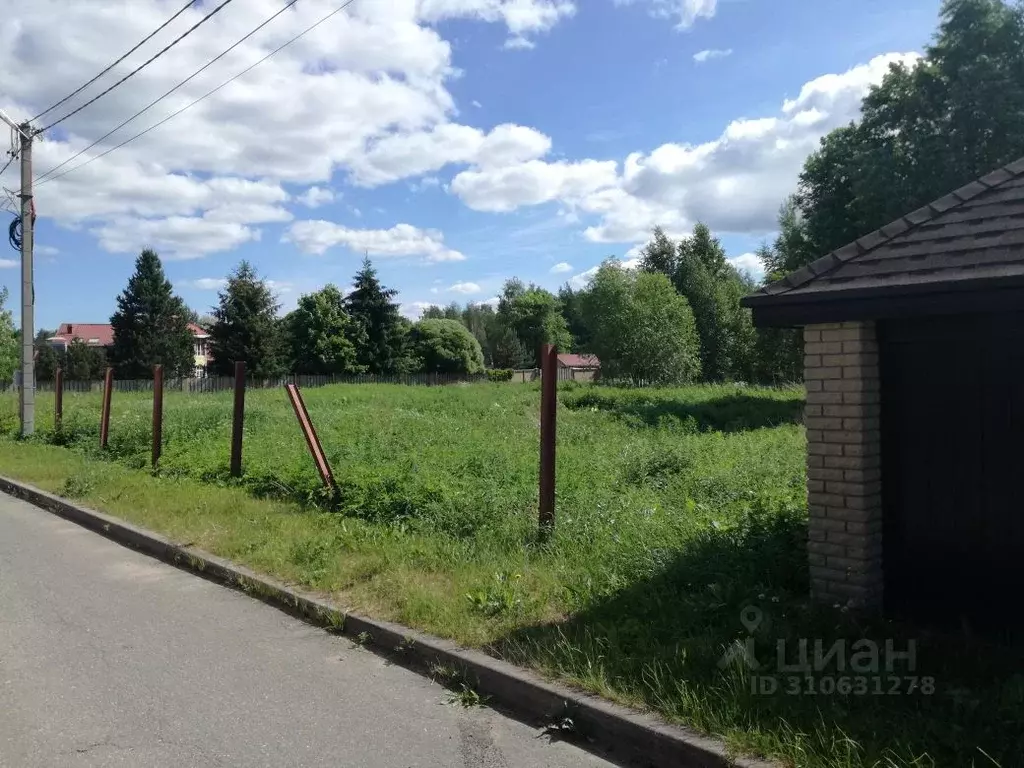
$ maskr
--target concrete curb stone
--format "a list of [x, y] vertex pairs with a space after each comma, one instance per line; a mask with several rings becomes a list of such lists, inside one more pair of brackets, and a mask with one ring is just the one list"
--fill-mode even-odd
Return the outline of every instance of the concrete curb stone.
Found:
[[408, 666], [422, 670], [439, 666], [460, 671], [478, 693], [489, 698], [492, 703], [527, 722], [552, 724], [571, 717], [575, 730], [616, 758], [644, 765], [671, 768], [778, 768], [771, 762], [729, 757], [724, 744], [683, 727], [667, 724], [657, 718], [545, 680], [534, 673], [485, 654], [406, 627], [353, 614], [322, 599], [195, 548], [179, 546], [168, 539], [114, 517], [87, 508], [27, 484], [0, 476], [0, 492], [13, 496], [155, 558], [241, 590], [317, 626], [334, 629]]

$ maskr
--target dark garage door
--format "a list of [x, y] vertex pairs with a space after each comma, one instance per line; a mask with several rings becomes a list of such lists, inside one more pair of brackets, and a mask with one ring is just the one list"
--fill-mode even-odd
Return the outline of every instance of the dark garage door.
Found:
[[891, 612], [932, 623], [958, 625], [966, 621], [975, 628], [1024, 627], [1022, 592], [1024, 588], [1024, 321], [1024, 312], [927, 318], [883, 323], [878, 327], [881, 345], [883, 498], [885, 507], [884, 550], [886, 608]]

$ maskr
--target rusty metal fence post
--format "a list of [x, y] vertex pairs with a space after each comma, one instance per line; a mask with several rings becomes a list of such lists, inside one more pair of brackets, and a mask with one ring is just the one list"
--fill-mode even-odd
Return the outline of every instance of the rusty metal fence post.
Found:
[[544, 344], [541, 351], [541, 398], [539, 500], [539, 525], [542, 535], [549, 533], [553, 529], [555, 520], [555, 498], [556, 480], [555, 473], [556, 451], [557, 377], [557, 350], [554, 345]]
[[108, 445], [111, 398], [113, 386], [113, 368], [108, 367], [105, 372], [103, 388], [102, 401], [100, 433], [100, 445], [102, 449], [106, 449]]
[[64, 379], [63, 370], [58, 366], [55, 371], [54, 398], [54, 428], [55, 432], [60, 432], [62, 426], [63, 406], [63, 383]]
[[242, 455], [244, 411], [246, 380], [246, 365], [244, 361], [236, 361], [234, 373], [234, 400], [230, 462], [230, 476], [235, 477], [240, 477], [242, 473]]
[[333, 490], [337, 489], [336, 483], [317, 434], [313, 426], [299, 389], [294, 383], [285, 384], [285, 389], [295, 412], [308, 447], [324, 486]]
[[164, 378], [163, 366], [158, 364], [153, 367], [153, 403], [152, 426], [152, 464], [154, 468], [157, 466], [162, 452], [162, 429]]

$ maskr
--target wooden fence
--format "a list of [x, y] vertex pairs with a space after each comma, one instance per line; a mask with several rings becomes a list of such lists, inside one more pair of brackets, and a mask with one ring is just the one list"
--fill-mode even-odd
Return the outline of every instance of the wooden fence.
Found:
[[[59, 368], [53, 382], [40, 382], [40, 389], [54, 390], [54, 428], [59, 433], [63, 423], [63, 393], [67, 391], [102, 391], [100, 421], [100, 448], [106, 450], [109, 445], [113, 393], [118, 392], [153, 392], [151, 465], [155, 468], [159, 466], [163, 443], [164, 392], [176, 384], [184, 391], [197, 392], [234, 391], [230, 455], [230, 472], [233, 477], [242, 477], [245, 406], [245, 394], [248, 387], [284, 388], [295, 412], [301, 430], [325, 488], [337, 495], [339, 489], [329, 462], [301, 394], [300, 387], [315, 387], [338, 383], [388, 383], [429, 386], [488, 380], [487, 375], [465, 376], [434, 374], [383, 377], [377, 376], [342, 377], [294, 375], [256, 382], [247, 379], [245, 362], [235, 362], [235, 376], [200, 379], [165, 380], [162, 365], [153, 366], [153, 379], [121, 381], [115, 379], [113, 369], [108, 367], [103, 382], [81, 382], [83, 389], [65, 380]], [[555, 521], [556, 483], [555, 472], [557, 401], [558, 382], [566, 378], [557, 366], [557, 352], [554, 346], [545, 344], [542, 349], [539, 490], [539, 533], [543, 538], [550, 535]]]
[[[247, 389], [275, 389], [291, 384], [304, 388], [314, 388], [338, 384], [388, 384], [414, 386], [441, 386], [489, 381], [486, 374], [472, 374], [421, 373], [394, 375], [304, 375], [294, 374], [268, 379], [247, 379]], [[165, 392], [205, 393], [233, 391], [234, 377], [204, 377], [200, 378], [165, 378], [163, 386]], [[153, 392], [153, 379], [123, 380], [114, 379], [113, 387], [114, 392]], [[64, 379], [62, 391], [72, 393], [103, 392], [104, 380], [88, 381], [75, 381]], [[557, 381], [593, 381], [593, 371], [560, 367], [557, 371]], [[541, 380], [541, 368], [514, 370], [511, 383], [526, 383]], [[36, 392], [54, 392], [54, 380], [36, 380]], [[17, 382], [0, 383], [0, 393], [18, 391]]]
[[[289, 375], [267, 379], [249, 378], [247, 382], [247, 389], [275, 389], [291, 384], [304, 388], [314, 388], [337, 384], [388, 384], [418, 386], [440, 386], [487, 381], [486, 374], [473, 375], [433, 373], [429, 374], [339, 376], [335, 375]], [[165, 378], [163, 385], [164, 391], [202, 393], [232, 391], [234, 387], [234, 377], [205, 377], [201, 378]], [[122, 380], [115, 379], [113, 385], [114, 392], [146, 392], [153, 391], [153, 379]], [[73, 381], [64, 379], [62, 391], [78, 393], [103, 392], [104, 381]], [[55, 385], [54, 380], [37, 380], [36, 392], [53, 392]], [[0, 384], [0, 392], [14, 391], [18, 388], [12, 383]]]

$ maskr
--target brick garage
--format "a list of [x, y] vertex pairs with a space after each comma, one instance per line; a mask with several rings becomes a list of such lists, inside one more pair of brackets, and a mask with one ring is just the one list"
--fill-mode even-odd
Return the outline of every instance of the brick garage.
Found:
[[812, 594], [818, 601], [853, 605], [940, 623], [1005, 626], [1023, 621], [1005, 606], [1017, 603], [1024, 584], [1024, 494], [1020, 490], [1024, 459], [1024, 163], [1023, 159], [998, 170], [822, 258], [744, 300], [759, 326], [803, 327], [807, 441], [808, 549]]

